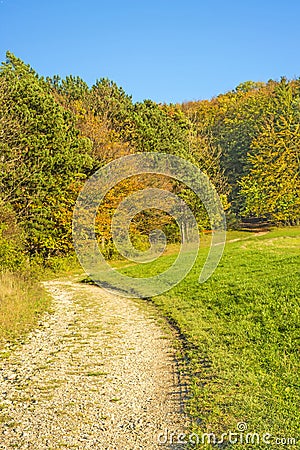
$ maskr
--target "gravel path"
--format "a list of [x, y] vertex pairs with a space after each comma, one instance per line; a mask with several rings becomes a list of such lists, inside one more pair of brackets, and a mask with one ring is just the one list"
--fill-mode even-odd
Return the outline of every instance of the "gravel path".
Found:
[[160, 325], [151, 307], [143, 307], [141, 302], [116, 296], [94, 286], [67, 281], [49, 281], [44, 285], [54, 298], [53, 312], [46, 315], [22, 345], [13, 351], [9, 358], [0, 362], [0, 391], [1, 395], [0, 412], [0, 449], [113, 449], [122, 450], [168, 448], [181, 448], [175, 445], [158, 445], [158, 435], [166, 429], [179, 432], [185, 431], [186, 422], [182, 409], [182, 389], [179, 382], [176, 363], [174, 357], [173, 339], [167, 325]]

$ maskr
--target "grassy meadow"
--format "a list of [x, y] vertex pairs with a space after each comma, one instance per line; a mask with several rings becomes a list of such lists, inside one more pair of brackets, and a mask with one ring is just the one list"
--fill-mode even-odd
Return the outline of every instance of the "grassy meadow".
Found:
[[[275, 229], [256, 237], [252, 232], [230, 231], [227, 235], [227, 243], [222, 260], [211, 278], [203, 284], [198, 284], [198, 277], [209, 249], [210, 235], [203, 236], [198, 260], [186, 278], [171, 290], [151, 300], [180, 332], [182, 337], [183, 366], [190, 380], [187, 408], [193, 419], [193, 430], [200, 438], [203, 433], [214, 433], [218, 437], [229, 430], [236, 433], [238, 422], [246, 423], [248, 433], [270, 433], [273, 438], [290, 438], [299, 439], [299, 367], [300, 316], [299, 299], [300, 286], [299, 265], [300, 227]], [[8, 356], [10, 348], [5, 348], [5, 343], [22, 341], [25, 333], [34, 327], [40, 314], [50, 308], [50, 300], [38, 281], [18, 273], [4, 272], [0, 275], [0, 348], [2, 357]], [[174, 244], [168, 247], [166, 254], [152, 263], [139, 265], [125, 261], [111, 261], [113, 265], [128, 275], [138, 277], [154, 275], [168, 268], [175, 259], [178, 246]], [[48, 278], [78, 274], [78, 265], [73, 257], [67, 260], [58, 259], [51, 262], [51, 267], [42, 274]], [[271, 447], [253, 443], [246, 448], [262, 449]], [[245, 448], [245, 444], [234, 444], [232, 448]], [[199, 448], [209, 449], [214, 447], [206, 443]]]
[[[200, 285], [197, 280], [207, 252], [209, 238], [205, 237], [197, 262], [185, 280], [168, 292], [152, 299], [164, 314], [178, 327], [184, 338], [184, 353], [191, 382], [188, 404], [188, 408], [194, 419], [194, 432], [213, 432], [218, 436], [229, 430], [236, 433], [238, 422], [245, 422], [249, 433], [270, 433], [273, 438], [297, 438], [299, 434], [299, 406], [300, 402], [299, 383], [300, 355], [299, 351], [300, 335], [299, 331], [300, 319], [299, 297], [300, 287], [299, 265], [300, 228], [275, 229], [264, 235], [256, 236], [248, 232], [228, 232], [228, 240], [223, 257], [217, 269], [207, 282]], [[167, 268], [176, 258], [170, 253], [151, 264], [126, 266], [122, 271], [126, 274], [139, 277], [146, 273], [153, 275]], [[261, 444], [251, 444], [253, 448], [265, 448]], [[244, 444], [235, 444], [233, 448], [244, 448]], [[212, 448], [206, 444], [200, 448]]]

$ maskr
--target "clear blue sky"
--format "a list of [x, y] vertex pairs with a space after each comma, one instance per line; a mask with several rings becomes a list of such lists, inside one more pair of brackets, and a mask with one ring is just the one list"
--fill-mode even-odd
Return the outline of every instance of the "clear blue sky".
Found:
[[135, 102], [149, 97], [158, 102], [178, 102], [212, 97], [229, 90], [246, 80], [265, 81], [271, 78], [278, 79], [283, 75], [292, 78], [300, 76], [300, 0], [254, 0], [250, 1], [216, 0], [123, 0], [63, 0], [59, 1], [35, 0], [0, 0], [0, 60], [4, 61], [6, 50], [10, 50], [30, 65], [42, 75], [80, 75], [90, 86], [98, 78], [107, 77], [120, 84]]

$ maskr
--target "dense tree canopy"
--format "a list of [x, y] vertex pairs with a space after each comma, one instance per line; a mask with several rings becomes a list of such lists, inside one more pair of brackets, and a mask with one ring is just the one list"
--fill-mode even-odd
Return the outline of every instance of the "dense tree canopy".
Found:
[[[0, 67], [0, 199], [2, 210], [14, 219], [24, 234], [24, 244], [29, 254], [39, 254], [44, 257], [66, 253], [72, 249], [71, 232], [72, 210], [79, 190], [85, 180], [93, 171], [118, 157], [136, 152], [167, 152], [190, 160], [208, 175], [218, 191], [228, 215], [239, 219], [244, 216], [262, 218], [281, 224], [299, 223], [300, 213], [299, 191], [300, 99], [300, 80], [283, 80], [264, 83], [248, 81], [241, 84], [234, 90], [209, 100], [174, 105], [158, 104], [150, 100], [137, 103], [112, 81], [102, 77], [91, 88], [79, 77], [69, 76], [62, 80], [59, 76], [45, 79], [11, 53], [7, 53], [7, 61]], [[125, 195], [152, 184], [153, 179], [129, 179], [111, 192], [99, 210], [97, 225], [104, 246], [111, 246], [110, 223], [114, 208]], [[195, 212], [201, 229], [209, 226], [204, 208], [193, 194], [178, 183], [161, 177], [157, 182], [161, 187], [171, 189], [186, 200]], [[133, 221], [134, 237], [145, 235], [152, 222], [172, 230], [170, 219], [155, 211], [146, 211]], [[0, 216], [2, 239], [8, 224]]]
[[70, 208], [75, 197], [77, 183], [92, 166], [92, 160], [89, 156], [90, 143], [86, 138], [80, 137], [71, 114], [59, 106], [49, 91], [47, 84], [29, 67], [9, 53], [6, 62], [2, 67], [0, 75], [1, 108], [0, 113], [1, 195], [4, 200], [12, 205], [27, 234], [27, 246], [30, 253], [41, 253], [47, 255], [67, 251], [70, 247]]
[[300, 80], [287, 81], [284, 77], [279, 83], [272, 80], [267, 83], [246, 82], [238, 86], [235, 90], [208, 101], [195, 102], [182, 105], [183, 110], [193, 121], [199, 133], [220, 150], [220, 166], [224, 173], [230, 188], [229, 198], [231, 203], [233, 212], [239, 217], [245, 216], [266, 218], [276, 223], [294, 223], [299, 221], [299, 142], [298, 132], [299, 124]]
[[283, 80], [276, 86], [273, 102], [273, 112], [260, 128], [258, 136], [251, 143], [251, 151], [248, 157], [250, 165], [248, 174], [242, 178], [240, 184], [242, 188], [241, 192], [245, 199], [244, 207], [245, 213], [268, 218], [278, 223], [294, 224], [299, 223], [300, 213], [300, 179], [299, 175], [300, 163], [300, 107], [299, 98], [295, 93], [292, 85]]

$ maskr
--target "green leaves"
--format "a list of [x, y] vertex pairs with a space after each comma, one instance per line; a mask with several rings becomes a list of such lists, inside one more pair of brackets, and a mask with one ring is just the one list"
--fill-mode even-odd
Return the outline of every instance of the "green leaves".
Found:
[[[1, 188], [2, 196], [12, 204], [27, 234], [27, 247], [30, 253], [55, 254], [65, 251], [65, 243], [61, 244], [62, 234], [55, 214], [56, 210], [64, 209], [66, 202], [61, 193], [67, 193], [75, 201], [74, 183], [79, 183], [76, 174], [81, 171], [85, 171], [92, 166], [92, 162], [88, 155], [90, 144], [88, 140], [80, 138], [72, 116], [59, 106], [51, 94], [47, 83], [36, 75], [34, 71], [8, 52], [6, 64], [2, 65], [0, 73], [0, 89], [1, 103], [0, 120], [2, 124], [0, 136], [1, 162], [2, 175], [1, 180]], [[71, 227], [69, 212], [65, 219]]]
[[300, 219], [300, 142], [299, 105], [293, 87], [284, 80], [275, 88], [274, 107], [274, 112], [263, 125], [257, 138], [252, 142], [251, 151], [248, 157], [251, 165], [249, 174], [241, 180], [241, 194], [245, 199], [245, 207], [244, 214], [266, 217], [277, 223], [286, 224], [297, 224]]
[[[215, 186], [229, 215], [233, 218], [232, 210], [237, 215], [263, 216], [279, 223], [297, 223], [299, 216], [300, 81], [296, 80], [264, 83], [248, 81], [239, 85], [235, 90], [206, 101], [193, 102], [181, 105], [162, 105], [149, 100], [135, 104], [122, 88], [108, 78], [100, 78], [91, 88], [79, 77], [69, 76], [62, 80], [58, 75], [46, 79], [39, 77], [33, 69], [8, 51], [6, 62], [0, 67], [0, 194], [4, 201], [11, 204], [16, 214], [18, 222], [26, 232], [26, 247], [30, 254], [39, 253], [45, 257], [65, 253], [72, 249], [71, 232], [72, 209], [82, 183], [94, 170], [119, 157], [136, 152], [166, 152], [191, 161], [207, 174]], [[209, 223], [204, 208], [188, 189], [178, 183], [159, 180], [162, 184], [186, 200], [196, 215], [200, 227], [209, 228]], [[101, 225], [108, 230], [112, 211], [118, 197], [115, 192], [101, 211]], [[143, 235], [150, 221], [144, 217], [138, 230]], [[126, 186], [130, 191], [136, 184]]]

